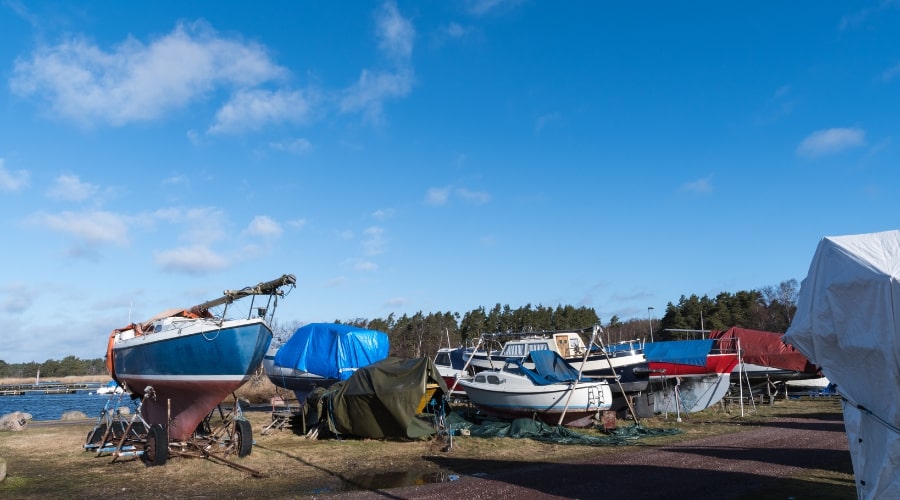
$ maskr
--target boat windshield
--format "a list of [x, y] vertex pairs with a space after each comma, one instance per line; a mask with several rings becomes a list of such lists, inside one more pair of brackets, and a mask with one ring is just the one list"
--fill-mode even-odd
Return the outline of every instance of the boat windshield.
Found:
[[450, 357], [450, 353], [446, 352], [439, 352], [436, 357], [434, 361], [434, 365], [447, 366], [452, 366]]
[[507, 343], [504, 347], [500, 357], [511, 358], [517, 357], [521, 358], [534, 351], [546, 350], [550, 350], [549, 344], [546, 341], [542, 342], [531, 342], [525, 343], [526, 342]]

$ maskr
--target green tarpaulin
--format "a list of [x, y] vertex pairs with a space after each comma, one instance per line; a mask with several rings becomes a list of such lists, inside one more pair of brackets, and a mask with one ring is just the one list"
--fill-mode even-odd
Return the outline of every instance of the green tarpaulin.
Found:
[[367, 438], [418, 438], [433, 435], [436, 431], [430, 421], [417, 415], [429, 388], [435, 391], [432, 397], [440, 401], [448, 389], [430, 358], [409, 359], [387, 358], [376, 363], [359, 369], [347, 380], [336, 383], [324, 390], [320, 389], [309, 396], [307, 423], [312, 418], [323, 424], [327, 424], [330, 431], [338, 435], [349, 435]]

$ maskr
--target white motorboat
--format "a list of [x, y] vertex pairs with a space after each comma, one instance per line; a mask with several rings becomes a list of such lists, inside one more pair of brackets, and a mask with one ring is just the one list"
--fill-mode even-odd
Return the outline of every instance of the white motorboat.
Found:
[[[604, 380], [591, 380], [580, 377], [578, 371], [555, 351], [542, 350], [532, 352], [525, 358], [508, 361], [501, 369], [478, 372], [472, 380], [459, 380], [471, 402], [484, 414], [505, 418], [534, 417], [552, 425], [561, 424], [581, 427], [590, 424], [591, 420], [599, 411], [611, 409], [612, 393], [608, 382]], [[534, 370], [525, 367], [526, 360], [534, 363]]]

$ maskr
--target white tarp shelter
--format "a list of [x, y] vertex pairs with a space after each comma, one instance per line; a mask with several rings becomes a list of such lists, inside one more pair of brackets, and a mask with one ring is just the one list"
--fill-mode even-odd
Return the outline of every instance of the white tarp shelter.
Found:
[[867, 234], [824, 238], [819, 244], [810, 266], [808, 275], [801, 284], [796, 315], [783, 339], [808, 357], [836, 387], [842, 397], [844, 418], [859, 499], [899, 498], [900, 492], [900, 343], [898, 316], [900, 308], [900, 230]]

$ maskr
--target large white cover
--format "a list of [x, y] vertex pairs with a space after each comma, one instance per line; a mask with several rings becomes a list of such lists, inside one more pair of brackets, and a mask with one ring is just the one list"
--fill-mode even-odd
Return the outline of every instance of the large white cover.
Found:
[[856, 480], [858, 497], [862, 499], [898, 498], [900, 494], [900, 416], [897, 411], [900, 400], [900, 338], [895, 314], [900, 313], [900, 230], [876, 233], [824, 238], [819, 244], [799, 293], [797, 312], [784, 338], [822, 369], [844, 399], [843, 406], [845, 424]]

